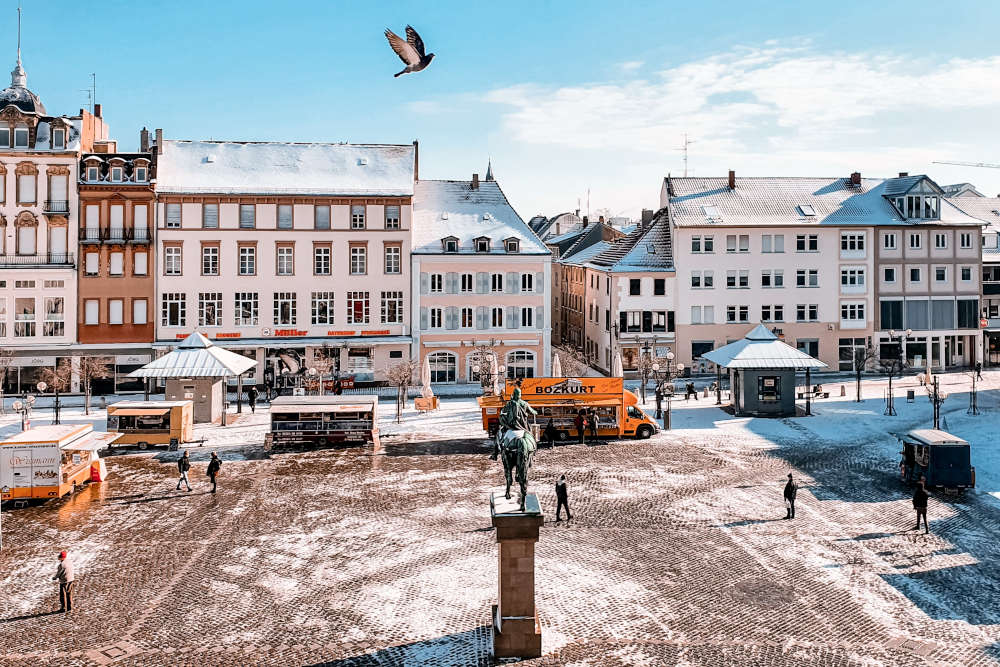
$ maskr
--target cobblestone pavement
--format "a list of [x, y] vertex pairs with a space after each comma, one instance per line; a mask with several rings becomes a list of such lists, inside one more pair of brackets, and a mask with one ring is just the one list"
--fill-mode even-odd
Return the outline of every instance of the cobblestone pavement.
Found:
[[[392, 437], [381, 454], [354, 449], [260, 456], [228, 450], [217, 495], [207, 493], [204, 452], [195, 449], [194, 492], [175, 492], [173, 454], [109, 457], [110, 481], [47, 505], [5, 512], [0, 571], [3, 601], [0, 623], [0, 664], [7, 665], [488, 665], [490, 644], [489, 608], [496, 594], [496, 551], [486, 493], [502, 476], [482, 439], [442, 441], [431, 433]], [[645, 441], [541, 449], [532, 471], [535, 489], [549, 514], [556, 506], [552, 483], [560, 472], [569, 475], [573, 521], [556, 523], [548, 516], [537, 549], [537, 591], [545, 654], [536, 665], [970, 665], [995, 663], [1000, 655], [1000, 523], [994, 499], [986, 494], [931, 501], [932, 535], [909, 533], [912, 521], [908, 492], [893, 476], [895, 462], [870, 453], [863, 442], [824, 445], [794, 420], [756, 422], [727, 418], [715, 428], [676, 431]], [[44, 613], [56, 608], [55, 554], [64, 547], [75, 554], [79, 575], [75, 610], [68, 616]], [[791, 469], [802, 481], [796, 521], [782, 521], [781, 485]]]

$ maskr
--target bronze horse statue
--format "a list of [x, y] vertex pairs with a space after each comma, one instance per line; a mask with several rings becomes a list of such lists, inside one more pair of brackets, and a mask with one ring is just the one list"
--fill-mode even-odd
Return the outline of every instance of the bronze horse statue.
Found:
[[494, 443], [494, 451], [490, 459], [496, 460], [499, 456], [503, 462], [506, 485], [505, 498], [511, 499], [511, 487], [515, 477], [520, 487], [519, 508], [524, 511], [527, 492], [528, 474], [536, 447], [536, 442], [531, 432], [530, 417], [537, 414], [533, 408], [520, 398], [520, 389], [515, 389], [511, 399], [504, 407], [500, 416], [500, 427], [497, 432]]

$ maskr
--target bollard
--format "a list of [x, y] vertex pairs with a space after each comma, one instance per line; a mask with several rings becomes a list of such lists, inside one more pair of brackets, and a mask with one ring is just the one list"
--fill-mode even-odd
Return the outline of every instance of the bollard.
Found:
[[840, 389], [840, 394], [841, 398], [846, 396], [846, 386], [841, 384]]

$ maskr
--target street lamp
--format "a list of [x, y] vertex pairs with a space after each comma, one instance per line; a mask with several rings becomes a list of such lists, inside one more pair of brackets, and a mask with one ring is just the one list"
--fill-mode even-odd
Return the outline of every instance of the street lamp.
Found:
[[650, 363], [652, 359], [650, 353], [652, 349], [650, 343], [647, 339], [641, 348], [642, 354], [640, 361], [640, 377], [641, 383], [640, 388], [641, 400], [644, 405], [646, 402], [646, 397], [645, 392], [651, 368]]
[[14, 401], [12, 408], [21, 415], [21, 423], [22, 431], [25, 431], [30, 425], [30, 416], [33, 404], [35, 403], [35, 395], [29, 395], [23, 400], [18, 400]]
[[[672, 351], [666, 354], [667, 363], [662, 366], [658, 363], [652, 364], [651, 369], [657, 382], [657, 410], [656, 419], [662, 417], [664, 421], [664, 429], [671, 430], [671, 403], [673, 392], [673, 371], [676, 367], [678, 375], [683, 372], [685, 367], [683, 363], [677, 363], [675, 367], [672, 363], [675, 356]], [[666, 398], [666, 411], [663, 412], [660, 405], [662, 398]]]
[[[311, 381], [315, 381], [319, 375], [319, 371], [315, 367], [311, 367], [306, 370], [306, 375], [309, 377]], [[321, 394], [321, 379], [320, 382], [320, 387], [317, 392]]]
[[889, 342], [897, 342], [898, 346], [898, 358], [886, 366], [889, 378], [887, 402], [884, 415], [889, 416], [896, 416], [892, 386], [893, 376], [897, 370], [896, 364], [898, 363], [898, 372], [901, 374], [906, 365], [906, 361], [904, 349], [906, 341], [912, 334], [912, 329], [908, 329], [904, 332], [897, 332], [894, 330], [888, 330]]
[[[56, 425], [60, 424], [60, 412], [61, 406], [58, 383], [52, 385], [54, 393], [54, 404], [53, 408], [54, 410], [52, 423]], [[48, 384], [41, 380], [36, 386], [39, 393], [44, 393], [48, 388]]]

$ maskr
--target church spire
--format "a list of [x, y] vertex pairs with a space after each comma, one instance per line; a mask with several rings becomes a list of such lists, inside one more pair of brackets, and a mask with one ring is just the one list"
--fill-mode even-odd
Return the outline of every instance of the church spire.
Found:
[[485, 181], [489, 182], [490, 181], [494, 181], [491, 164], [491, 159], [488, 159], [488, 166], [485, 177]]
[[11, 73], [11, 83], [12, 87], [26, 88], [26, 74], [22, 66], [21, 55], [21, 14], [22, 10], [19, 3], [18, 10], [18, 28], [17, 51], [17, 60], [15, 68]]

